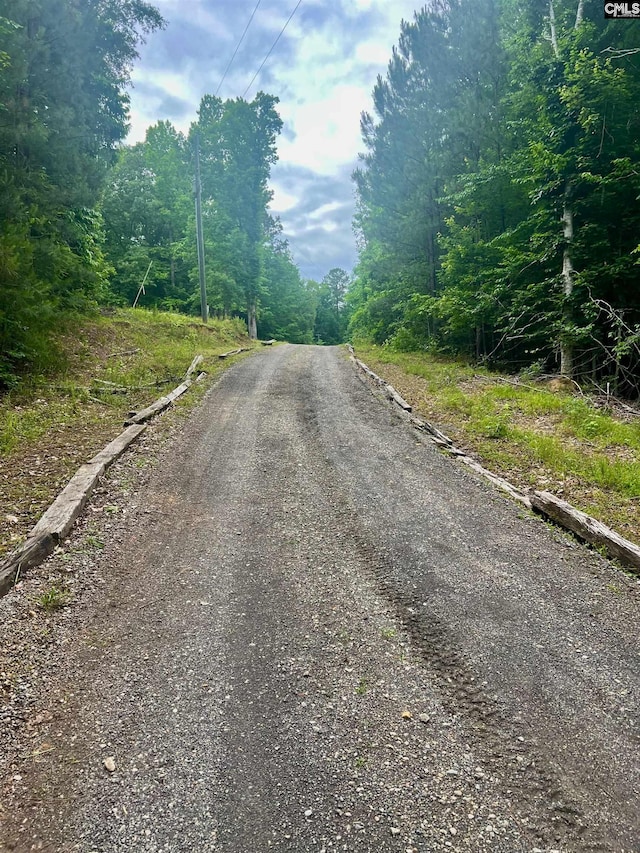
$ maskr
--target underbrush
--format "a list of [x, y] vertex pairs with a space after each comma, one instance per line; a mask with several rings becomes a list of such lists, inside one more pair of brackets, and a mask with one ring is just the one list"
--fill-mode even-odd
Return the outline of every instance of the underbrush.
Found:
[[520, 382], [516, 377], [496, 374], [479, 367], [422, 353], [399, 353], [380, 347], [358, 347], [358, 355], [373, 369], [386, 378], [429, 420], [433, 421], [460, 446], [466, 449], [495, 472], [502, 474], [522, 488], [537, 488], [551, 491], [605, 522], [636, 542], [640, 542], [640, 417], [609, 400], [609, 405], [560, 383], [538, 381]]

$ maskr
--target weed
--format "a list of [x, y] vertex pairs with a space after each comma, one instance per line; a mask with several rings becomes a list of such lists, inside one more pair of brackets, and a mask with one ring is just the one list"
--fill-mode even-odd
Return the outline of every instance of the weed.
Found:
[[385, 627], [381, 629], [381, 635], [384, 639], [389, 640], [393, 639], [397, 636], [397, 632], [394, 628], [390, 627]]
[[507, 413], [503, 413], [498, 415], [485, 417], [478, 419], [471, 427], [480, 434], [488, 438], [495, 439], [504, 438], [508, 436], [510, 431], [509, 421], [509, 417]]
[[365, 678], [361, 678], [357, 686], [355, 691], [357, 695], [365, 695], [369, 689], [369, 683]]
[[355, 769], [364, 769], [367, 764], [367, 760], [366, 756], [359, 755], [355, 757], [354, 764]]
[[94, 535], [90, 534], [85, 537], [85, 543], [90, 547], [98, 549], [103, 549], [105, 546], [105, 542]]
[[71, 595], [70, 591], [62, 589], [53, 585], [36, 599], [36, 603], [39, 607], [48, 612], [64, 607], [70, 604], [71, 599]]

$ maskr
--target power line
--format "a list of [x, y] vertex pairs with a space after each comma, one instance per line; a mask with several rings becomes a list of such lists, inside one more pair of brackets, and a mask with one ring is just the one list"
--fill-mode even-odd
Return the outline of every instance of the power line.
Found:
[[261, 0], [258, 1], [244, 30], [238, 42], [231, 58], [225, 70], [215, 93], [216, 97], [217, 96], [231, 66], [250, 26], [255, 15], [260, 5]]
[[275, 41], [249, 84], [241, 97], [244, 99], [254, 82], [269, 58], [294, 15], [301, 4], [303, 0], [298, 0], [297, 4], [289, 17], [283, 27]]

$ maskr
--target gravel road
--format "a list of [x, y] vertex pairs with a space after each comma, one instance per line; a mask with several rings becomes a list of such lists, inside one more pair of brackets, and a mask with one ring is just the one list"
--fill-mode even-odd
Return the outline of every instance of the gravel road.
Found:
[[531, 516], [437, 450], [362, 383], [342, 349], [282, 346], [247, 359], [229, 370], [167, 447], [153, 473], [133, 495], [91, 568], [105, 580], [98, 596], [64, 618], [77, 621], [46, 680], [33, 736], [38, 760], [14, 758], [0, 850], [99, 853], [322, 851], [504, 851], [640, 851], [640, 667], [636, 584], [595, 554]]

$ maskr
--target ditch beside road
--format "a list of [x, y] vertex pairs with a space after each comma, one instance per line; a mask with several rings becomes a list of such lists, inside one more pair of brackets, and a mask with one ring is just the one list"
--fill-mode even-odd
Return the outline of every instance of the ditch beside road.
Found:
[[[360, 382], [342, 349], [284, 346], [255, 355], [229, 370], [163, 451], [153, 472], [130, 493], [98, 496], [105, 508], [118, 500], [127, 512], [101, 514], [105, 547], [88, 558], [80, 543], [52, 559], [48, 572], [99, 579], [99, 588], [49, 620], [54, 637], [57, 618], [65, 625], [33, 662], [33, 696], [18, 715], [5, 715], [16, 736], [3, 772], [0, 850], [99, 851], [338, 851], [638, 851], [640, 782], [638, 608], [635, 584], [595, 554], [532, 516], [442, 455]], [[12, 595], [0, 602], [5, 632], [11, 619], [29, 619], [28, 602]]]

